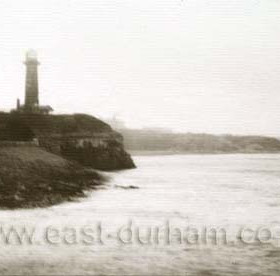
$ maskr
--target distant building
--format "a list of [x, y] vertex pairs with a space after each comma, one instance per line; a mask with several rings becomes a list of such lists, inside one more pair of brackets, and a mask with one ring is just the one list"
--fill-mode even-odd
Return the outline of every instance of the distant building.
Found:
[[111, 126], [113, 127], [111, 128], [118, 130], [125, 129], [126, 127], [124, 122], [115, 115], [111, 118], [104, 119], [105, 122]]
[[52, 107], [51, 107], [47, 105], [45, 106], [39, 105], [39, 99], [38, 76], [38, 65], [40, 64], [37, 59], [37, 55], [36, 51], [32, 50], [28, 50], [26, 54], [26, 59], [24, 63], [26, 66], [26, 72], [25, 95], [25, 101], [24, 105], [21, 105], [19, 99], [17, 99], [17, 107], [16, 111], [21, 112], [41, 114], [48, 114], [53, 111]]

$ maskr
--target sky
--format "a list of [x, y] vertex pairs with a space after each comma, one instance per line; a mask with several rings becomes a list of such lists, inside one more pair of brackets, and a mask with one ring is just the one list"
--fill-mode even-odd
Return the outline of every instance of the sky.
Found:
[[15, 107], [17, 98], [24, 100], [25, 67], [23, 63], [26, 51], [30, 48], [37, 50], [40, 63], [39, 72], [40, 101], [41, 105], [51, 105], [57, 113], [88, 113], [100, 118], [109, 118], [115, 116], [133, 128], [150, 127], [167, 128], [174, 131], [222, 134], [255, 134], [280, 136], [280, 0], [93, 0], [0, 0], [0, 110], [8, 110]]

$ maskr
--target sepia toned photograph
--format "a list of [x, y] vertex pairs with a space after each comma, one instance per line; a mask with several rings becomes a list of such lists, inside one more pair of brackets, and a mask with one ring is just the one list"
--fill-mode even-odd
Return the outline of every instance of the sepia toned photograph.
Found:
[[0, 0], [0, 275], [35, 276], [78, 275], [145, 276], [280, 276], [280, 0], [12, 0]]

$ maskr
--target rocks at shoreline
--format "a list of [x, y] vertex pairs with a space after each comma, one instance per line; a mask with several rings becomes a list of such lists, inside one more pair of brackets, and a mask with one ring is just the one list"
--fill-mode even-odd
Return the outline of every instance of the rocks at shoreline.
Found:
[[87, 190], [93, 189], [104, 183], [105, 177], [101, 175], [93, 169], [86, 168], [75, 162], [69, 161], [61, 157], [48, 152], [38, 147], [25, 146], [15, 147], [0, 147], [0, 207], [13, 209], [18, 208], [45, 207], [67, 201], [71, 201], [86, 195], [83, 193]]
[[115, 185], [114, 187], [119, 189], [123, 189], [127, 190], [132, 189], [139, 189], [139, 187], [134, 185], [125, 186], [119, 185]]

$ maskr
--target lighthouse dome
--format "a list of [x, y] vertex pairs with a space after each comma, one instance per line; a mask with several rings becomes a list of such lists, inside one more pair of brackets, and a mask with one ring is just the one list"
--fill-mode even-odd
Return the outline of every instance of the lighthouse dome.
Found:
[[26, 54], [26, 58], [29, 59], [37, 59], [37, 52], [33, 49], [29, 49]]

